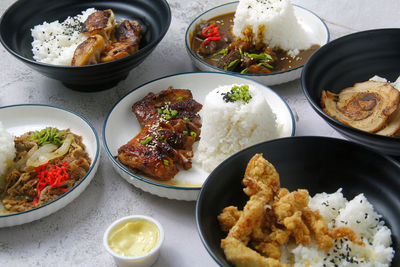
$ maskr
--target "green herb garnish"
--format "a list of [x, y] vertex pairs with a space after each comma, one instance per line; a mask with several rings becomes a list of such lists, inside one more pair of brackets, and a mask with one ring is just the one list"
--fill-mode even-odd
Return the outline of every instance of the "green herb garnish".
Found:
[[197, 135], [195, 132], [191, 131], [190, 134], [190, 136], [194, 137], [195, 139]]
[[239, 60], [237, 59], [231, 62], [226, 66], [225, 65], [224, 70], [227, 70], [233, 66], [234, 66], [234, 64]]
[[248, 73], [249, 68], [247, 67], [244, 69], [239, 73], [244, 74]]
[[171, 110], [171, 114], [173, 117], [177, 115], [178, 113], [178, 111], [176, 110]]
[[268, 68], [273, 69], [273, 66], [267, 63], [262, 62], [257, 65], [259, 66], [263, 66]]
[[164, 165], [169, 166], [169, 161], [164, 159], [163, 162]]
[[242, 49], [239, 47], [239, 52], [242, 59], [244, 56]]
[[183, 120], [187, 122], [190, 122], [190, 119], [186, 117], [184, 117]]
[[34, 135], [28, 138], [28, 140], [32, 140], [37, 139], [40, 146], [47, 144], [51, 144], [49, 143], [59, 146], [64, 142], [60, 138], [66, 134], [66, 132], [57, 132], [57, 128], [48, 127], [40, 131], [36, 131]]
[[169, 120], [171, 119], [171, 116], [167, 114], [163, 114], [161, 115], [164, 119]]
[[188, 131], [184, 130], [182, 133], [185, 135], [188, 135]]
[[214, 57], [218, 55], [222, 55], [224, 56], [228, 54], [228, 48], [225, 48], [217, 52], [210, 56], [213, 57]]
[[183, 97], [179, 96], [181, 97], [178, 97], [174, 100], [178, 101], [183, 100]]
[[250, 58], [253, 58], [259, 60], [266, 60], [273, 61], [273, 60], [272, 56], [266, 53], [254, 54], [249, 53], [245, 52], [244, 55]]
[[223, 97], [223, 100], [226, 102], [232, 102], [242, 100], [247, 103], [252, 98], [249, 92], [249, 86], [247, 85], [242, 85], [240, 86], [234, 85], [229, 92], [225, 93], [222, 93]]
[[151, 141], [152, 141], [153, 138], [150, 136], [148, 136], [143, 140], [141, 142], [142, 145], [146, 145]]
[[158, 114], [162, 114], [163, 112], [161, 108], [159, 108], [157, 109], [158, 113]]

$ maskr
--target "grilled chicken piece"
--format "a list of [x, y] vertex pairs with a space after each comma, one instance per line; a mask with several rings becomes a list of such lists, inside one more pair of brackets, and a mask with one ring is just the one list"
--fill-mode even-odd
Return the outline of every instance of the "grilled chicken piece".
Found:
[[119, 148], [118, 153], [118, 159], [124, 164], [134, 171], [139, 171], [155, 177], [161, 180], [168, 180], [173, 178], [178, 171], [175, 162], [180, 164], [185, 169], [190, 169], [192, 165], [191, 160], [193, 154], [191, 150], [186, 150], [185, 148], [191, 149], [195, 139], [194, 137], [185, 135], [173, 130], [172, 126], [167, 123], [160, 122], [159, 124], [150, 125], [146, 125], [141, 132], [126, 144]]
[[96, 64], [100, 62], [100, 59], [102, 51], [104, 50], [105, 44], [104, 38], [100, 35], [95, 35], [90, 37], [79, 45], [78, 46], [75, 50], [73, 57], [71, 61], [71, 66], [80, 66], [85, 65]]
[[[172, 121], [178, 119], [182, 119], [185, 121], [191, 122], [195, 126], [201, 127], [200, 116], [196, 113], [200, 111], [202, 107], [202, 105], [193, 99], [192, 93], [188, 90], [184, 89], [174, 89], [170, 87], [166, 90], [164, 90], [157, 94], [150, 93], [141, 100], [137, 102], [132, 106], [132, 110], [142, 127], [146, 124], [157, 121], [161, 118], [169, 116], [165, 110], [171, 111], [175, 109], [178, 113], [176, 115], [171, 117]], [[159, 110], [162, 110], [161, 114]]]
[[119, 148], [117, 157], [120, 161], [134, 171], [140, 171], [161, 180], [168, 180], [173, 178], [178, 171], [176, 164], [178, 164], [187, 170], [191, 168], [192, 164], [191, 160], [193, 156], [192, 146], [196, 140], [199, 140], [201, 123], [200, 116], [196, 114], [203, 106], [194, 100], [190, 91], [183, 89], [174, 89], [170, 87], [157, 94], [151, 93], [133, 105], [132, 110], [135, 114], [143, 128], [141, 132], [126, 144]]
[[110, 9], [106, 9], [108, 10], [97, 11], [91, 14], [83, 24], [82, 33], [87, 36], [92, 36], [98, 34], [102, 35], [105, 39], [106, 42], [110, 42], [112, 34], [114, 30], [115, 24], [115, 19], [113, 11]]
[[134, 42], [138, 44], [139, 44], [140, 40], [140, 38], [141, 26], [139, 22], [135, 20], [122, 20], [124, 21], [120, 21], [116, 26], [116, 29], [114, 35], [116, 39], [117, 42]]
[[112, 42], [105, 50], [102, 55], [101, 61], [106, 62], [125, 57], [136, 52], [139, 48], [141, 27], [138, 21], [123, 20], [117, 24], [115, 32], [113, 36], [116, 42]]
[[118, 153], [118, 157], [119, 161], [130, 168], [134, 172], [140, 171], [149, 175], [156, 177], [161, 180], [169, 180], [173, 178], [179, 170], [170, 156], [176, 157], [176, 152], [169, 146], [153, 137], [148, 143], [145, 143], [147, 139], [153, 135], [150, 130], [150, 126], [146, 126], [141, 132], [126, 144], [119, 148]]

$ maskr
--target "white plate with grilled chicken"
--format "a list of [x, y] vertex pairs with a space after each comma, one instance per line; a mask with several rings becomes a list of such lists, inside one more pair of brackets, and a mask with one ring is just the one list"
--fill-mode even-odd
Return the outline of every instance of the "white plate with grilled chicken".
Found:
[[[1, 195], [0, 208], [0, 227], [7, 227], [31, 222], [42, 218], [55, 212], [69, 204], [83, 192], [94, 176], [98, 168], [100, 151], [99, 138], [93, 126], [82, 116], [72, 111], [54, 106], [35, 104], [25, 104], [0, 107], [0, 119], [4, 129], [9, 135], [9, 147], [14, 141], [17, 156], [8, 168], [6, 179], [6, 186]], [[51, 148], [52, 143], [48, 143], [48, 133], [41, 135], [40, 140], [46, 136], [46, 143], [37, 143], [39, 148], [32, 153], [21, 154], [21, 145], [26, 143], [18, 142], [26, 132], [38, 133], [45, 128], [54, 129], [51, 136], [56, 136], [55, 132], [60, 130], [58, 137], [62, 140], [57, 150]], [[75, 171], [82, 171], [78, 179], [71, 168], [73, 164], [83, 160], [81, 156], [76, 154], [72, 157], [72, 153], [78, 152], [76, 148], [82, 149], [84, 157], [89, 157], [84, 166], [85, 170], [76, 168]], [[50, 147], [51, 153], [59, 153], [51, 158], [46, 152], [37, 157], [33, 156], [45, 146]], [[19, 177], [17, 183], [8, 175], [12, 171], [17, 171], [23, 174]], [[66, 171], [63, 178], [52, 171], [63, 169], [62, 161]], [[68, 142], [67, 139], [71, 132], [81, 140], [77, 143], [75, 137]], [[27, 162], [19, 165], [26, 154]], [[31, 143], [37, 139], [36, 133], [33, 139], [27, 138]], [[25, 174], [30, 175], [29, 179], [25, 179]], [[51, 177], [59, 179], [57, 183]], [[4, 147], [1, 151], [5, 156]], [[2, 142], [3, 147], [8, 143]], [[62, 152], [61, 147], [67, 148]], [[47, 158], [46, 163], [41, 160]], [[47, 200], [42, 198], [47, 195]], [[41, 171], [38, 170], [46, 165]], [[66, 156], [71, 156], [67, 160]], [[48, 172], [44, 172], [45, 167]], [[28, 165], [31, 160], [32, 164]]]
[[[133, 90], [116, 103], [107, 116], [103, 128], [103, 141], [105, 149], [117, 173], [127, 181], [142, 190], [165, 198], [191, 201], [196, 200], [203, 183], [210, 174], [204, 170], [195, 161], [190, 168], [186, 170], [177, 162], [177, 166], [179, 170], [173, 178], [161, 180], [144, 173], [140, 170], [133, 168], [122, 163], [118, 157], [120, 148], [132, 140], [143, 130], [138, 119], [132, 111], [133, 104], [141, 100], [150, 93], [156, 94], [167, 89], [171, 86], [176, 89], [187, 89], [191, 91], [194, 100], [202, 104], [207, 94], [218, 86], [234, 84], [247, 84], [262, 87], [269, 104], [276, 115], [277, 119], [282, 128], [280, 137], [294, 136], [295, 128], [293, 115], [289, 107], [286, 103], [279, 95], [269, 88], [255, 81], [234, 75], [211, 72], [193, 72], [189, 73], [182, 73], [160, 78], [145, 84]], [[198, 141], [193, 144], [193, 153], [196, 154], [197, 146]], [[149, 172], [154, 171], [154, 166], [149, 166]], [[202, 113], [200, 110], [199, 114], [201, 118]], [[141, 142], [147, 142], [144, 138]]]

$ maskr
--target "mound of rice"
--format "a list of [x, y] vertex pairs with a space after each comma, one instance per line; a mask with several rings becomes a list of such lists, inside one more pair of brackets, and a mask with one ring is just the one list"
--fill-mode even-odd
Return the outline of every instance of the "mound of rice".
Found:
[[248, 40], [248, 34], [242, 34], [251, 29], [253, 34], [253, 42], [265, 44], [272, 48], [280, 48], [287, 51], [291, 54], [297, 54], [299, 50], [308, 49], [314, 42], [304, 29], [299, 23], [295, 15], [293, 6], [289, 0], [240, 0], [235, 14], [233, 30], [234, 35], [241, 39]]
[[6, 174], [7, 170], [11, 164], [15, 157], [16, 150], [15, 149], [13, 136], [5, 130], [2, 123], [0, 121], [0, 188], [2, 188], [2, 181], [1, 177], [2, 177]]
[[33, 39], [32, 46], [33, 58], [37, 61], [50, 64], [59, 65], [70, 65], [75, 50], [78, 45], [88, 38], [79, 32], [81, 32], [81, 26], [88, 16], [97, 10], [92, 7], [73, 17], [69, 17], [64, 21], [60, 23], [58, 20], [50, 23], [44, 22], [40, 25], [36, 25], [31, 31]]
[[[279, 137], [279, 131], [276, 118], [264, 96], [262, 89], [251, 85], [249, 87], [249, 92], [252, 98], [247, 103], [243, 100], [232, 102], [224, 102], [222, 94], [229, 92], [234, 85], [224, 85], [216, 88], [207, 95], [203, 106], [201, 140], [200, 138], [198, 149], [195, 154], [194, 161], [201, 165], [204, 170], [210, 172], [221, 162], [231, 155], [251, 145], [264, 141]], [[241, 85], [235, 85], [240, 87]]]
[[347, 226], [354, 230], [361, 238], [366, 246], [362, 247], [354, 244], [345, 238], [336, 240], [334, 247], [326, 253], [318, 249], [318, 245], [314, 242], [306, 246], [289, 247], [283, 254], [282, 260], [288, 262], [295, 261], [294, 266], [325, 266], [329, 267], [340, 266], [354, 266], [377, 267], [389, 266], [395, 252], [391, 246], [391, 230], [380, 220], [381, 216], [373, 208], [363, 194], [356, 196], [353, 200], [349, 201], [343, 197], [340, 188], [337, 192], [330, 194], [325, 193], [317, 194], [309, 200], [309, 207], [314, 210], [318, 210], [331, 227]]

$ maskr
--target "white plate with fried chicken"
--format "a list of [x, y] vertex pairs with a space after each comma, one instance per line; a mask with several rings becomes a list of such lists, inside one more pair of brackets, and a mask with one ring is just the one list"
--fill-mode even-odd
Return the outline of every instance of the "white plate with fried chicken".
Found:
[[[133, 90], [116, 103], [109, 113], [105, 121], [103, 129], [103, 140], [106, 151], [117, 173], [130, 183], [147, 192], [166, 198], [191, 201], [196, 200], [203, 183], [209, 174], [197, 163], [191, 160], [197, 151], [198, 141], [201, 137], [202, 112], [201, 108], [208, 93], [219, 86], [229, 84], [246, 84], [261, 87], [270, 106], [282, 128], [280, 137], [293, 136], [295, 128], [293, 115], [288, 105], [279, 95], [269, 88], [255, 81], [237, 76], [210, 72], [195, 72], [193, 73], [183, 73], [165, 77], [152, 81]], [[152, 118], [163, 118], [148, 127], [146, 120], [151, 122]]]

